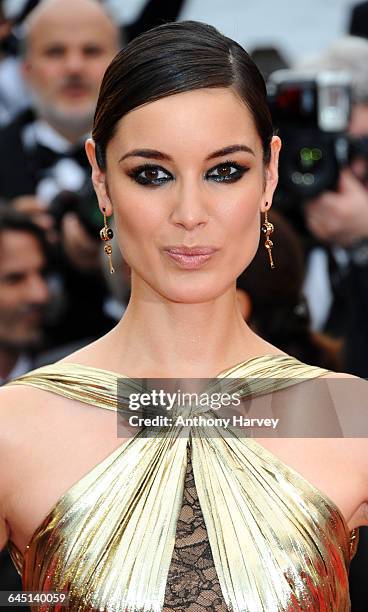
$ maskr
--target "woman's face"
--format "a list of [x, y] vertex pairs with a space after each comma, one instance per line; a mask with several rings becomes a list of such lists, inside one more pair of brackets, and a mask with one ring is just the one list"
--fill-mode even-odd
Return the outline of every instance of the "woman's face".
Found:
[[107, 214], [114, 213], [118, 240], [123, 257], [131, 267], [133, 288], [149, 289], [170, 301], [188, 303], [204, 302], [215, 298], [227, 291], [255, 256], [260, 237], [260, 214], [271, 201], [277, 182], [277, 165], [280, 140], [274, 136], [271, 146], [271, 163], [264, 167], [262, 146], [251, 115], [244, 103], [228, 88], [198, 90], [173, 95], [138, 108], [125, 115], [119, 122], [114, 136], [107, 145], [107, 172], [101, 172], [95, 161], [92, 141], [86, 146], [93, 169], [93, 179], [101, 208], [106, 207]]

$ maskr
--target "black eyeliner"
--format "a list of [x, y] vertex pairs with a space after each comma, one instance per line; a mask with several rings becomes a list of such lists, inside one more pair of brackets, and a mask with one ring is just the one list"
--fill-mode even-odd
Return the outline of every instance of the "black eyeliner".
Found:
[[[128, 171], [127, 174], [130, 178], [139, 184], [153, 187], [161, 185], [173, 179], [173, 175], [163, 167], [156, 164], [148, 163], [144, 163]], [[140, 176], [141, 173], [148, 170], [156, 170], [164, 172], [169, 178], [154, 179], [153, 181]]]
[[235, 168], [237, 171], [237, 173], [233, 173], [233, 175], [229, 175], [229, 178], [222, 178], [219, 176], [209, 176], [208, 179], [220, 183], [230, 183], [235, 182], [241, 178], [249, 170], [249, 166], [246, 166], [235, 161], [230, 160], [226, 160], [218, 164], [209, 169], [206, 173], [206, 177], [210, 173], [219, 168], [226, 166]]
[[[127, 171], [127, 175], [138, 184], [145, 186], [154, 187], [160, 186], [174, 179], [173, 175], [167, 170], [158, 164], [148, 163], [144, 163], [135, 167], [131, 170]], [[249, 170], [249, 167], [232, 160], [226, 160], [217, 164], [208, 170], [207, 171], [204, 176], [206, 180], [210, 180], [219, 183], [233, 183], [241, 179], [244, 174]], [[210, 173], [216, 171], [214, 170], [224, 167], [230, 167], [235, 169], [236, 171], [226, 177], [221, 177], [221, 175], [214, 175], [210, 176]], [[166, 177], [151, 179], [146, 178], [142, 176], [142, 173], [150, 170], [160, 171], [167, 175]]]

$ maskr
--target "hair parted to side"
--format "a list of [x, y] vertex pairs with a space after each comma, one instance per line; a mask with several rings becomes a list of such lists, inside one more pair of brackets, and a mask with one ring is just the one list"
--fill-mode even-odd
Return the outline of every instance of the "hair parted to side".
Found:
[[236, 42], [222, 34], [212, 26], [197, 21], [184, 21], [160, 25], [138, 36], [119, 52], [106, 70], [101, 86], [96, 109], [92, 135], [96, 145], [96, 155], [99, 166], [104, 170], [106, 166], [106, 146], [113, 136], [118, 121], [130, 111], [140, 106], [174, 94], [205, 88], [231, 87], [247, 106], [252, 115], [263, 146], [264, 162], [268, 164], [270, 157], [270, 144], [273, 134], [272, 120], [268, 106], [264, 80], [255, 64], [244, 49]]

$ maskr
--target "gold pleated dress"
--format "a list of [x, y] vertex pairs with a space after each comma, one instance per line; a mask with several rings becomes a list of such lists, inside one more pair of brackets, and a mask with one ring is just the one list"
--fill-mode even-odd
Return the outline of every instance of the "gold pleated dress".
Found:
[[[9, 542], [9, 551], [22, 578], [24, 590], [64, 592], [69, 594], [68, 611], [137, 612], [221, 612], [229, 610], [235, 612], [346, 612], [350, 610], [348, 579], [349, 563], [356, 551], [357, 531], [350, 533], [344, 517], [332, 500], [256, 441], [233, 429], [225, 432], [221, 426], [165, 428], [158, 434], [144, 427], [92, 469], [63, 494], [34, 533], [23, 556], [13, 543]], [[30, 385], [104, 409], [117, 410], [117, 373], [66, 362], [59, 362], [31, 372], [9, 383]], [[242, 380], [241, 396], [266, 394], [326, 374], [327, 370], [305, 364], [290, 356], [278, 354], [252, 358], [221, 373], [217, 378]], [[31, 610], [63, 610], [56, 605], [42, 605]]]

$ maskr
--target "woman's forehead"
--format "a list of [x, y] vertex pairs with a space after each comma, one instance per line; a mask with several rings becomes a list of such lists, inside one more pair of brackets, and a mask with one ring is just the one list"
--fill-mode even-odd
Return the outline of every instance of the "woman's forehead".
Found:
[[117, 124], [111, 148], [120, 147], [134, 148], [143, 147], [151, 148], [166, 147], [176, 150], [192, 150], [200, 147], [209, 151], [236, 143], [246, 145], [257, 153], [261, 148], [261, 143], [255, 125], [254, 120], [247, 106], [231, 88], [204, 88], [172, 95], [141, 106], [126, 114]]

